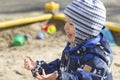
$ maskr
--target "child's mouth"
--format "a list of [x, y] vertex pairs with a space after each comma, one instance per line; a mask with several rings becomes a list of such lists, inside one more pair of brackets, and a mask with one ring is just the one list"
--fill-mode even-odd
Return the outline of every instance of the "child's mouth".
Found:
[[72, 37], [72, 34], [67, 34], [67, 37], [70, 38]]

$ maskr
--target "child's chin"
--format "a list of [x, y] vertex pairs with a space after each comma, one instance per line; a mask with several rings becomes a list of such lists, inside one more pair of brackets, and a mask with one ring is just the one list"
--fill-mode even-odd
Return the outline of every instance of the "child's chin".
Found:
[[70, 43], [74, 42], [72, 40], [68, 40], [69, 44]]

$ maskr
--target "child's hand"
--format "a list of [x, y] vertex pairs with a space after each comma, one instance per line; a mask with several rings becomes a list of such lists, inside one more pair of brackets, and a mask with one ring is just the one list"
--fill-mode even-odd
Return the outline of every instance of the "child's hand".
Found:
[[47, 74], [46, 76], [44, 69], [42, 69], [42, 75], [39, 75], [38, 71], [37, 73], [36, 71], [36, 76], [37, 80], [56, 80], [58, 76], [58, 72], [56, 71], [50, 74]]
[[36, 66], [36, 62], [30, 57], [28, 57], [29, 61], [26, 59], [24, 59], [24, 68], [28, 70], [34, 70]]

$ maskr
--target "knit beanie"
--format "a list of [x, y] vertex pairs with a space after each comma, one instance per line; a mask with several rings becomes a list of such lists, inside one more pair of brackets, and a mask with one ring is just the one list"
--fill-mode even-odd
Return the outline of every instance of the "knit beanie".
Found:
[[64, 12], [67, 17], [72, 21], [76, 31], [75, 36], [75, 43], [80, 44], [80, 43], [85, 41], [91, 38], [92, 37], [93, 37], [98, 35], [105, 24], [106, 16], [106, 10], [103, 4], [100, 0], [74, 0], [65, 8]]

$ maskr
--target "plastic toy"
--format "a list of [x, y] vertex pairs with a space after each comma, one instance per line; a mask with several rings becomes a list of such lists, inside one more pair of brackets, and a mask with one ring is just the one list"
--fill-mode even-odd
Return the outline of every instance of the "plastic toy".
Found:
[[56, 26], [52, 24], [48, 26], [47, 32], [50, 34], [54, 34], [56, 31]]
[[25, 37], [21, 34], [16, 34], [13, 39], [13, 45], [16, 46], [20, 46], [24, 45], [25, 41], [26, 41]]
[[42, 33], [38, 33], [36, 37], [36, 39], [44, 39], [44, 34]]
[[59, 4], [52, 1], [47, 3], [46, 3], [44, 7], [45, 7], [45, 12], [51, 13], [55, 13], [59, 12], [60, 5]]

